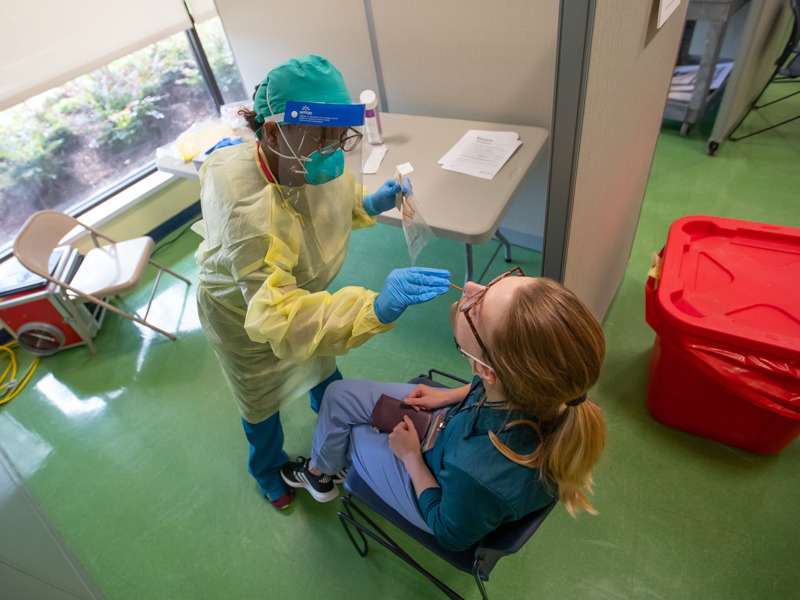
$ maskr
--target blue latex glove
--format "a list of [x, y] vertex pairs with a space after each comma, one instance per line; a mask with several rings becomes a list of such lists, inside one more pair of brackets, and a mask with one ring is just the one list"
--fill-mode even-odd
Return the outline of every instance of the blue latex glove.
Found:
[[212, 149], [207, 152], [208, 155], [215, 150], [225, 147], [241, 144], [244, 142], [240, 137], [225, 137], [216, 144]]
[[430, 268], [412, 267], [393, 270], [386, 279], [380, 294], [375, 298], [374, 309], [376, 314], [381, 322], [388, 323], [395, 321], [408, 306], [424, 303], [449, 290], [450, 283], [448, 279], [450, 271]]
[[[375, 216], [388, 210], [395, 207], [396, 194], [400, 191], [400, 186], [396, 183], [394, 179], [389, 179], [375, 192], [364, 197], [364, 207], [368, 215]], [[408, 193], [411, 189], [410, 180], [406, 178], [403, 183], [403, 192]]]

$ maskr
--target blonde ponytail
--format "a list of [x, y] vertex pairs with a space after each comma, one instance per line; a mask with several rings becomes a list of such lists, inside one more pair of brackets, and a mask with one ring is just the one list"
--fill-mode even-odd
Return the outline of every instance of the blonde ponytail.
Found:
[[593, 402], [587, 401], [577, 406], [567, 408], [564, 422], [547, 439], [546, 451], [543, 456], [546, 460], [545, 468], [541, 471], [544, 477], [551, 478], [558, 483], [559, 497], [571, 515], [575, 516], [580, 507], [591, 514], [597, 514], [583, 491], [583, 487], [591, 494], [593, 481], [591, 471], [598, 462], [605, 445], [606, 431], [600, 408]]

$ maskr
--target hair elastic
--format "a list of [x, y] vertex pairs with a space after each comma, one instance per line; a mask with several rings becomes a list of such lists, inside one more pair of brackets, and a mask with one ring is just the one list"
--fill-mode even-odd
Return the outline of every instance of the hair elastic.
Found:
[[576, 399], [570, 401], [566, 403], [566, 406], [571, 407], [577, 406], [587, 400], [587, 396], [588, 395], [584, 394], [582, 396]]

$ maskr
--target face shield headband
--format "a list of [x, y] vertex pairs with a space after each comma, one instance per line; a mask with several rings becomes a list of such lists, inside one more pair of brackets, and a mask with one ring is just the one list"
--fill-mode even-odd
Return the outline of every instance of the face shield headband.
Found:
[[[268, 149], [279, 157], [298, 162], [299, 169], [295, 168], [293, 172], [304, 175], [309, 184], [316, 185], [326, 182], [340, 174], [343, 163], [343, 151], [352, 151], [359, 145], [361, 133], [354, 130], [339, 143], [339, 148], [325, 156], [318, 150], [307, 156], [297, 154], [280, 126], [285, 123], [321, 127], [342, 128], [345, 132], [348, 128], [364, 126], [364, 104], [335, 104], [287, 101], [284, 113], [275, 113], [269, 101], [269, 97], [267, 93], [267, 104], [271, 115], [264, 118], [265, 122], [272, 121], [278, 123], [278, 130], [292, 156], [285, 155], [270, 147]], [[260, 141], [263, 136], [263, 125], [255, 134]], [[307, 135], [314, 137], [304, 131], [299, 146], [302, 147]], [[307, 168], [306, 163], [310, 163], [314, 170]]]

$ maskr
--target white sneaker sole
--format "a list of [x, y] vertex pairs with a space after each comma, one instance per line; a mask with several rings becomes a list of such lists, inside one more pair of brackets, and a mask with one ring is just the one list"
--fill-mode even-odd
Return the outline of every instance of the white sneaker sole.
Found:
[[333, 489], [327, 492], [319, 492], [312, 487], [301, 482], [290, 481], [281, 470], [281, 477], [286, 484], [287, 485], [293, 488], [304, 488], [310, 493], [315, 500], [321, 503], [326, 503], [335, 500], [339, 495], [338, 487], [334, 484]]

